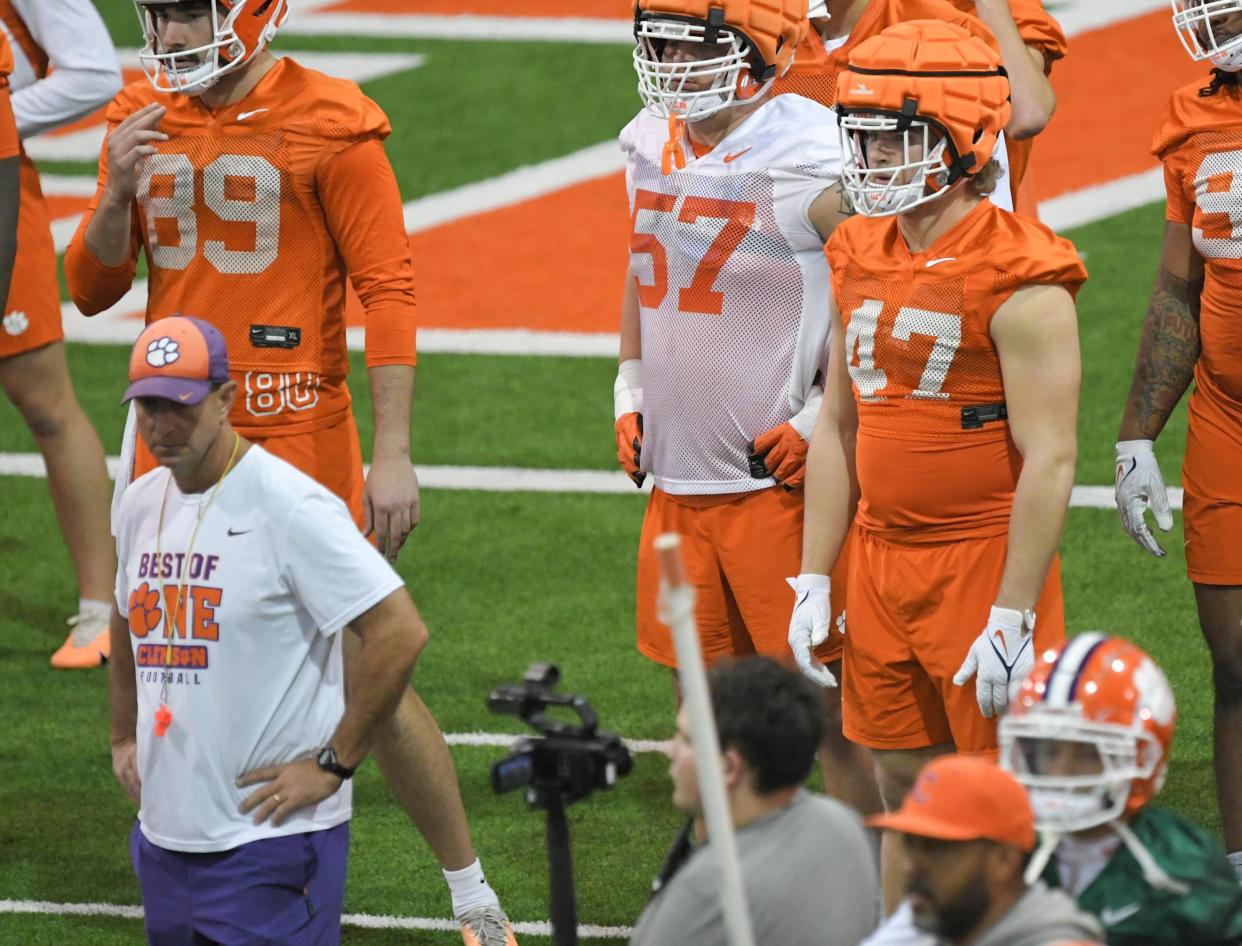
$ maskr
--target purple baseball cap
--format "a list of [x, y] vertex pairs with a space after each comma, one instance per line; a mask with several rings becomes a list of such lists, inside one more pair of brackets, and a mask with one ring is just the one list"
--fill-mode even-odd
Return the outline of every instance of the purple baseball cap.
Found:
[[122, 400], [123, 404], [137, 397], [157, 397], [188, 405], [200, 404], [213, 387], [229, 380], [228, 356], [224, 338], [215, 327], [200, 319], [186, 316], [174, 315], [155, 321], [146, 327], [135, 344], [129, 364], [129, 385]]

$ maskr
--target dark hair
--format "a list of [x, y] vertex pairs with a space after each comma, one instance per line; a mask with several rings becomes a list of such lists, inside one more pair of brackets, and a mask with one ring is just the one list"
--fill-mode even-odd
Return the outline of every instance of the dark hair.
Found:
[[764, 794], [802, 784], [809, 774], [822, 738], [824, 710], [822, 694], [809, 680], [768, 657], [751, 657], [745, 659], [721, 661], [710, 670], [708, 677], [712, 705], [722, 751], [735, 748], [754, 772], [756, 792]]
[[1213, 69], [1210, 84], [1198, 90], [1199, 97], [1210, 97], [1215, 95], [1223, 88], [1230, 87], [1236, 89], [1239, 85], [1240, 75], [1236, 72], [1230, 72], [1220, 69]]

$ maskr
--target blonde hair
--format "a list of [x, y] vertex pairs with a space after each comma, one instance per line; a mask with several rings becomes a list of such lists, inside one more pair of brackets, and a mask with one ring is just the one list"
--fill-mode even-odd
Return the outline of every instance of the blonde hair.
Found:
[[1004, 170], [996, 159], [992, 158], [975, 174], [968, 179], [967, 185], [973, 194], [981, 197], [990, 195], [994, 191], [1005, 174]]

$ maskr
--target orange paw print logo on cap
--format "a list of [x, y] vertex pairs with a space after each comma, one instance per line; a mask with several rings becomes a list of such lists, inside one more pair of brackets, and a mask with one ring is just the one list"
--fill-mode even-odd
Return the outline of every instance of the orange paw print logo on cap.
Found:
[[129, 597], [129, 623], [131, 631], [136, 637], [143, 638], [158, 626], [162, 618], [162, 613], [159, 607], [159, 593], [144, 582], [132, 591]]

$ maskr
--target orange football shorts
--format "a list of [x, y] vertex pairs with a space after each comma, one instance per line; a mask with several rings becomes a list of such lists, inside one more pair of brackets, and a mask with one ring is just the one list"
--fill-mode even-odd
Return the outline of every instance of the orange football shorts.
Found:
[[[245, 437], [275, 456], [286, 461], [327, 488], [345, 502], [360, 530], [363, 523], [362, 499], [364, 480], [363, 464], [358, 434], [352, 413], [347, 413], [343, 420], [332, 426], [300, 434], [262, 438], [250, 436]], [[158, 464], [139, 436], [135, 445], [133, 480], [155, 468]]]
[[63, 339], [56, 254], [52, 238], [47, 208], [40, 187], [37, 173], [31, 160], [23, 154], [20, 164], [21, 189], [17, 251], [9, 295], [0, 317], [0, 358], [6, 358], [38, 349]]
[[[978, 706], [974, 679], [959, 688], [951, 680], [985, 625], [1003, 574], [1008, 535], [928, 545], [901, 545], [887, 542], [864, 530], [856, 529], [851, 549], [842, 690], [844, 734], [853, 742], [877, 749], [912, 749], [952, 742], [962, 754], [995, 754], [998, 747], [995, 720], [984, 719]], [[1037, 653], [1064, 641], [1065, 627], [1059, 563], [1055, 558], [1036, 608], [1035, 645]]]
[[[638, 650], [652, 660], [675, 668], [676, 655], [671, 632], [657, 617], [659, 567], [652, 541], [663, 532], [676, 532], [682, 536], [682, 554], [687, 574], [695, 589], [695, 613], [705, 663], [733, 655], [763, 654], [794, 662], [786, 640], [795, 597], [785, 579], [800, 572], [803, 511], [803, 494], [773, 487], [757, 491], [716, 496], [676, 496], [654, 489], [647, 507], [638, 552], [636, 621]], [[833, 573], [832, 605], [834, 618], [843, 610], [848, 542]], [[822, 662], [839, 659], [842, 645], [835, 628], [830, 638], [815, 652]]]
[[1187, 571], [1192, 582], [1208, 585], [1242, 585], [1242, 482], [1237, 473], [1242, 466], [1242, 407], [1232, 407], [1220, 396], [1210, 397], [1202, 385], [1191, 395], [1187, 443], [1182, 472], [1184, 491], [1183, 506]]

